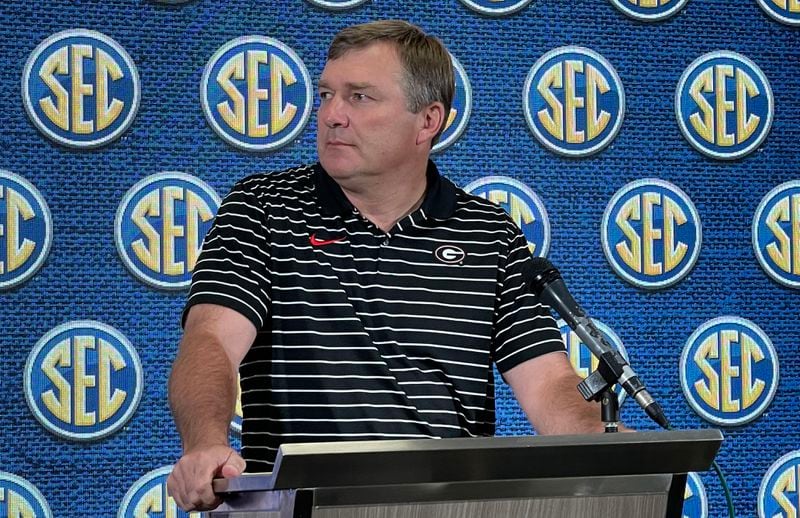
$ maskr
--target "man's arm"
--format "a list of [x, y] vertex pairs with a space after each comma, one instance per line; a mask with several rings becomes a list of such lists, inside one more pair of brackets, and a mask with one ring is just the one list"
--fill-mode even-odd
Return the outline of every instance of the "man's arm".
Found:
[[537, 433], [542, 434], [578, 434], [604, 431], [599, 403], [586, 402], [577, 390], [577, 386], [582, 379], [575, 373], [565, 354], [558, 352], [551, 352], [524, 362], [512, 368], [503, 374], [505, 379], [512, 389], [518, 401]]
[[199, 304], [190, 308], [184, 327], [184, 333], [169, 381], [169, 400], [173, 415], [183, 446], [183, 455], [175, 465], [167, 483], [169, 493], [183, 510], [206, 510], [218, 506], [220, 501], [211, 488], [211, 482], [215, 476], [234, 477], [244, 471], [245, 461], [229, 446], [228, 431], [234, 410], [237, 391], [237, 374], [239, 365], [255, 339], [256, 329], [252, 322], [238, 312], [222, 306], [207, 304]]

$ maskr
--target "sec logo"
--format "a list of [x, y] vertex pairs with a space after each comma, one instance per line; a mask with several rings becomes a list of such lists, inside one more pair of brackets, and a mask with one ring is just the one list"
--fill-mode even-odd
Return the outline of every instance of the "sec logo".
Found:
[[544, 204], [535, 192], [526, 185], [509, 177], [499, 176], [490, 176], [471, 182], [463, 188], [465, 192], [484, 198], [504, 208], [521, 230], [526, 238], [532, 255], [536, 257], [545, 257], [549, 251], [550, 241], [550, 222]]
[[684, 500], [682, 514], [682, 518], [708, 518], [708, 503], [706, 491], [701, 479], [698, 474], [694, 472], [689, 472], [687, 477], [684, 495]]
[[81, 441], [95, 440], [112, 434], [128, 421], [138, 406], [143, 390], [143, 374], [138, 354], [127, 338], [114, 328], [96, 321], [74, 321], [56, 327], [40, 339], [28, 357], [24, 373], [24, 389], [27, 402], [33, 414], [46, 429], [63, 438]]
[[783, 456], [774, 463], [768, 470], [761, 482], [758, 495], [758, 514], [760, 518], [789, 517], [797, 517], [800, 512], [800, 450], [796, 450]]
[[276, 39], [260, 36], [246, 36], [229, 41], [216, 51], [205, 67], [201, 85], [201, 101], [207, 121], [218, 135], [231, 145], [248, 151], [264, 151], [277, 149], [292, 141], [303, 129], [310, 115], [313, 100], [310, 76], [303, 62], [292, 49]]
[[635, 19], [646, 22], [652, 22], [664, 20], [678, 13], [689, 0], [611, 0], [612, 5], [628, 16]]
[[432, 147], [432, 152], [438, 152], [448, 147], [459, 139], [466, 127], [471, 113], [472, 103], [472, 89], [467, 74], [460, 62], [451, 54], [450, 55], [453, 65], [455, 80], [455, 93], [449, 115], [445, 125], [445, 129], [441, 135], [438, 142]]
[[355, 7], [364, 3], [369, 0], [307, 0], [312, 4], [325, 9], [334, 10], [342, 10], [351, 8]]
[[574, 46], [567, 46], [552, 50], [540, 58], [529, 71], [525, 82], [523, 94], [523, 108], [528, 125], [538, 141], [548, 149], [564, 156], [579, 157], [591, 155], [600, 151], [612, 141], [621, 127], [625, 110], [625, 97], [622, 83], [615, 70], [605, 58], [590, 49]]
[[761, 201], [754, 216], [752, 227], [752, 242], [756, 256], [761, 266], [772, 279], [790, 288], [800, 288], [800, 181], [785, 182], [771, 190]]
[[36, 487], [26, 480], [10, 473], [0, 471], [0, 516], [12, 518], [52, 518], [52, 513], [46, 500]]
[[755, 150], [766, 138], [772, 123], [774, 104], [772, 91], [765, 75], [751, 60], [737, 53], [726, 51], [717, 51], [703, 55], [692, 63], [684, 72], [678, 84], [675, 101], [678, 124], [684, 136], [695, 149], [712, 158], [726, 160], [741, 158]]
[[125, 495], [117, 513], [117, 518], [138, 518], [142, 517], [155, 518], [201, 518], [202, 514], [198, 512], [186, 512], [178, 508], [174, 500], [167, 492], [166, 481], [172, 470], [172, 466], [165, 466], [149, 472], [134, 483]]
[[[599, 360], [589, 349], [563, 319], [558, 319], [557, 324], [566, 347], [569, 360], [574, 370], [583, 380], [598, 368]], [[619, 336], [605, 324], [592, 318], [592, 321], [607, 341], [628, 362], [629, 357]], [[620, 406], [626, 398], [626, 392], [618, 385], [614, 385], [613, 389], [617, 397]]]
[[214, 190], [203, 181], [193, 176], [178, 172], [163, 172], [146, 177], [129, 190], [119, 205], [115, 220], [115, 240], [118, 252], [124, 264], [138, 280], [156, 288], [171, 290], [187, 288], [191, 281], [191, 274], [199, 256], [203, 239], [208, 231], [219, 207], [221, 200]]
[[104, 145], [118, 138], [132, 123], [138, 109], [140, 100], [140, 84], [137, 70], [130, 56], [116, 41], [99, 32], [75, 28], [52, 35], [36, 47], [25, 65], [22, 84], [23, 102], [29, 117], [40, 132], [57, 143], [76, 148], [92, 148]]
[[687, 275], [696, 262], [701, 248], [702, 236], [701, 224], [697, 210], [689, 197], [675, 185], [658, 179], [647, 178], [628, 183], [614, 195], [605, 210], [601, 225], [601, 239], [604, 253], [613, 270], [626, 281], [640, 288], [649, 289], [661, 289], [677, 283]]
[[8, 171], [0, 170], [0, 290], [13, 288], [31, 278], [44, 263], [49, 253], [52, 242], [53, 226], [51, 215], [48, 206], [39, 191], [24, 178]]
[[720, 426], [735, 426], [745, 424], [759, 417], [771, 402], [777, 389], [779, 368], [777, 355], [771, 341], [761, 329], [750, 321], [735, 316], [726, 316], [710, 320], [703, 324], [691, 335], [682, 352], [680, 364], [680, 376], [683, 392], [689, 404], [703, 419]]
[[462, 3], [471, 9], [482, 14], [493, 16], [503, 16], [515, 13], [522, 9], [529, 4], [532, 0], [461, 0]]
[[800, 26], [800, 0], [758, 0], [759, 5], [769, 16], [778, 21], [785, 24], [795, 26]]

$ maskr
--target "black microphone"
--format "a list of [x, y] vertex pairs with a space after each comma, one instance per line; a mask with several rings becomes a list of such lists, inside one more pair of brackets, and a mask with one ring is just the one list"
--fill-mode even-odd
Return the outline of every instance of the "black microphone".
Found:
[[[537, 257], [532, 260], [530, 275], [530, 287], [543, 303], [554, 309], [600, 361], [600, 370], [608, 384], [619, 383], [628, 394], [644, 409], [648, 416], [665, 429], [670, 426], [661, 406], [650, 395], [636, 373], [618, 351], [612, 347], [570, 294], [558, 270], [545, 258]], [[585, 392], [583, 386], [578, 387], [585, 399], [589, 399], [594, 394]]]

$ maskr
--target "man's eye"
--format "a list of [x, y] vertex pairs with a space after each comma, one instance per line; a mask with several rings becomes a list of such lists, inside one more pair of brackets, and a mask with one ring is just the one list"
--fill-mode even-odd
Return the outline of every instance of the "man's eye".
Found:
[[319, 95], [320, 99], [325, 100], [329, 99], [331, 97], [331, 93], [329, 92], [320, 92]]
[[367, 100], [368, 98], [369, 97], [365, 94], [359, 93], [354, 93], [352, 96], [354, 100], [361, 101]]

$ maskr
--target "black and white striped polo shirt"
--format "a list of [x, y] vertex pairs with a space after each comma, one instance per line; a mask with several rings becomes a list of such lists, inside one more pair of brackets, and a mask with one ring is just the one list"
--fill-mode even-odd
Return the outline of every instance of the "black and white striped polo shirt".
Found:
[[428, 188], [421, 207], [398, 222], [388, 234], [364, 218], [319, 164], [273, 173], [254, 175], [238, 182], [222, 203], [195, 268], [186, 310], [196, 303], [213, 303], [233, 308], [249, 318], [260, 332], [240, 368], [243, 413], [242, 450], [250, 472], [271, 471], [278, 446], [284, 442], [483, 436], [494, 434], [494, 387], [492, 361], [501, 373], [539, 354], [565, 349], [549, 309], [527, 290], [521, 271], [531, 259], [525, 238], [502, 208], [454, 187], [430, 162], [427, 174]]

